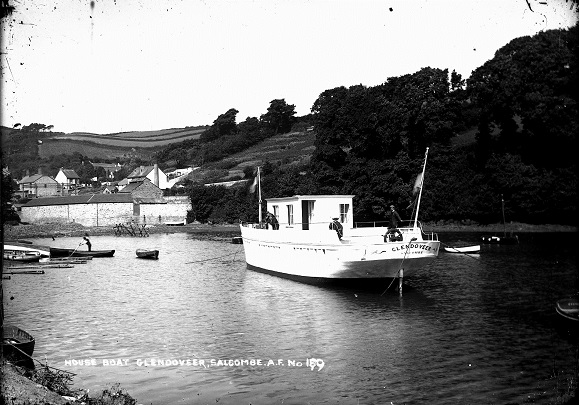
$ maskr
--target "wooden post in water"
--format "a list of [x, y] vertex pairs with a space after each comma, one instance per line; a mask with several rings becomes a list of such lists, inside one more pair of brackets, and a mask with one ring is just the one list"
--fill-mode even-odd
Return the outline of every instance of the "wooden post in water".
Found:
[[399, 272], [399, 287], [398, 285], [399, 291], [399, 295], [402, 296], [403, 290], [403, 268], [401, 268]]

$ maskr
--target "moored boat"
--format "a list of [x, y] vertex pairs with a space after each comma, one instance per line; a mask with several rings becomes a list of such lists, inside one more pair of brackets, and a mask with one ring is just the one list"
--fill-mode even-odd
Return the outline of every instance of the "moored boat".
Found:
[[12, 253], [5, 251], [3, 255], [4, 260], [19, 262], [38, 262], [41, 258], [40, 253], [36, 252], [36, 254], [32, 253]]
[[[426, 162], [425, 157], [415, 218], [407, 226], [396, 228], [381, 227], [356, 227], [352, 216], [354, 195], [297, 195], [292, 197], [267, 199], [268, 218], [277, 218], [269, 227], [261, 222], [261, 209], [259, 223], [242, 223], [240, 227], [247, 266], [252, 269], [310, 283], [346, 282], [399, 278], [411, 276], [438, 257], [440, 243], [435, 233], [426, 234], [418, 221], [418, 215]], [[327, 223], [331, 217], [333, 222]]]
[[481, 237], [481, 242], [487, 244], [494, 244], [511, 245], [518, 244], [519, 240], [517, 235], [513, 235], [509, 236], [509, 235], [498, 236], [492, 235], [494, 236], [485, 236]]
[[2, 348], [4, 357], [13, 361], [20, 362], [29, 362], [33, 353], [35, 344], [35, 340], [33, 336], [21, 329], [15, 326], [5, 326], [2, 327]]
[[5, 242], [3, 245], [4, 249], [4, 253], [8, 253], [7, 252], [15, 254], [24, 253], [24, 254], [29, 253], [34, 253], [38, 252], [41, 257], [50, 257], [50, 249], [49, 247], [32, 244], [28, 243], [16, 242]]
[[471, 246], [456, 247], [446, 246], [444, 247], [444, 251], [448, 253], [479, 253], [481, 249], [481, 245], [473, 245]]
[[557, 314], [565, 320], [573, 323], [577, 326], [579, 326], [579, 299], [576, 295], [576, 297], [572, 297], [561, 299], [556, 302], [556, 310]]
[[158, 259], [159, 254], [159, 250], [149, 249], [136, 249], [136, 254], [138, 258], [149, 259], [154, 259], [154, 260]]
[[503, 225], [504, 230], [502, 236], [495, 236], [497, 235], [489, 236], [485, 236], [481, 237], [481, 242], [485, 244], [492, 244], [511, 245], [518, 244], [519, 242], [518, 236], [513, 234], [507, 235], [506, 226], [504, 207], [504, 200], [501, 194], [501, 202]]
[[102, 257], [113, 257], [115, 250], [93, 250], [89, 251], [83, 250], [82, 251], [70, 248], [56, 248], [50, 247], [50, 254], [51, 258], [54, 257], [85, 257], [89, 256], [93, 258]]

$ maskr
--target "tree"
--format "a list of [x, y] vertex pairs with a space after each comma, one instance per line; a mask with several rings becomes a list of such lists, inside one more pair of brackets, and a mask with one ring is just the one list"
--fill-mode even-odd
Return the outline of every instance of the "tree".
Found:
[[261, 115], [260, 120], [274, 135], [286, 133], [290, 131], [295, 120], [295, 105], [288, 105], [284, 99], [276, 99], [271, 101], [267, 113]]
[[212, 126], [201, 134], [200, 138], [202, 142], [208, 142], [213, 141], [221, 137], [229, 135], [235, 134], [237, 130], [236, 121], [236, 116], [239, 111], [233, 108], [232, 108], [223, 114], [219, 115], [215, 121], [214, 121]]
[[[572, 166], [575, 162], [576, 135], [579, 131], [579, 88], [577, 80], [578, 72], [577, 56], [579, 52], [579, 26], [576, 25], [568, 30], [554, 30], [541, 32], [532, 37], [528, 36], [514, 39], [496, 52], [494, 58], [475, 70], [468, 81], [467, 91], [471, 100], [481, 110], [479, 126], [486, 129], [489, 124], [497, 129], [492, 135], [492, 152], [521, 154], [526, 162], [542, 167]], [[481, 139], [488, 142], [488, 134], [483, 134]]]
[[11, 174], [6, 166], [2, 166], [1, 190], [0, 188], [1, 196], [1, 205], [2, 227], [8, 221], [19, 221], [19, 217], [11, 202], [14, 194], [18, 187], [16, 183], [12, 178]]

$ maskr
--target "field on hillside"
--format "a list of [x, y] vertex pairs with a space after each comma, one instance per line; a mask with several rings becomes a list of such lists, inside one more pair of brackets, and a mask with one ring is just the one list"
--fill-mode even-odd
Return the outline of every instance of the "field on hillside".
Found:
[[43, 137], [42, 144], [38, 145], [39, 155], [44, 158], [64, 153], [70, 154], [76, 152], [91, 158], [111, 159], [125, 157], [136, 152], [144, 160], [160, 149], [170, 144], [192, 139], [199, 139], [200, 135], [208, 127], [189, 127], [187, 128], [177, 128], [152, 131], [138, 131], [107, 134], [100, 134], [77, 132], [67, 134], [59, 133], [52, 136]]
[[285, 134], [281, 134], [267, 139], [262, 142], [243, 151], [230, 156], [218, 162], [207, 166], [212, 166], [226, 168], [229, 170], [228, 178], [232, 178], [238, 176], [243, 177], [243, 168], [248, 167], [254, 168], [268, 161], [275, 165], [280, 165], [285, 167], [309, 162], [314, 149], [315, 132], [311, 131], [309, 132], [293, 132]]
[[[124, 158], [130, 154], [134, 154], [133, 148], [125, 147], [115, 147], [106, 145], [102, 145], [86, 142], [82, 142], [70, 140], [47, 140], [38, 146], [38, 153], [41, 158], [49, 158], [54, 155], [79, 153], [92, 159], [107, 159]], [[146, 149], [144, 150], [139, 148], [137, 152], [139, 156], [144, 157], [152, 155], [157, 149]]]
[[66, 134], [61, 134], [48, 138], [58, 140], [69, 140], [94, 143], [101, 145], [131, 148], [150, 148], [167, 146], [172, 143], [185, 141], [191, 139], [198, 139], [206, 127], [193, 127], [191, 128], [169, 129], [153, 131], [137, 131], [100, 135], [102, 134], [84, 133], [78, 132]]

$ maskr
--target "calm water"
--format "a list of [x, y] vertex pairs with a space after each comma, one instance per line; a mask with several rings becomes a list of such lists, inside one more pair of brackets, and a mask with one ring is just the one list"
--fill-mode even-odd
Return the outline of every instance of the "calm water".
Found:
[[[94, 249], [116, 249], [115, 258], [96, 259], [69, 269], [46, 269], [45, 275], [15, 275], [4, 284], [6, 322], [18, 325], [37, 337], [35, 356], [53, 366], [77, 373], [74, 384], [97, 392], [117, 382], [142, 404], [421, 404], [512, 404], [553, 402], [577, 375], [579, 349], [576, 341], [555, 323], [554, 301], [575, 291], [577, 234], [521, 234], [519, 246], [483, 246], [482, 253], [472, 256], [443, 254], [419, 275], [406, 280], [403, 298], [391, 289], [382, 296], [379, 292], [315, 287], [245, 269], [242, 246], [223, 241], [197, 241], [185, 234], [170, 234], [139, 238], [104, 236], [91, 238]], [[479, 235], [446, 233], [439, 236], [446, 244], [477, 243]], [[37, 243], [61, 247], [76, 247], [81, 238], [33, 239]], [[135, 248], [154, 247], [161, 251], [158, 262], [136, 259]], [[184, 363], [152, 366], [151, 358]], [[68, 365], [71, 360], [93, 360], [97, 365]], [[306, 365], [306, 359], [316, 359], [313, 368]]]

